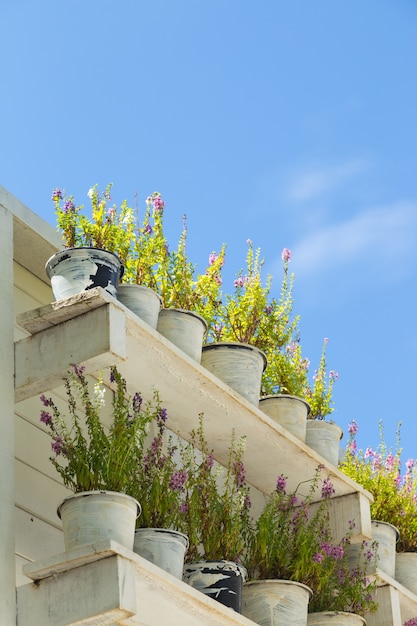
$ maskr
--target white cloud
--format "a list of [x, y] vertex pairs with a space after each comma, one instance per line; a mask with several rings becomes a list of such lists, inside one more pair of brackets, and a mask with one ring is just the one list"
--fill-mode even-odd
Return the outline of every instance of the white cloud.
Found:
[[287, 199], [293, 202], [306, 202], [315, 199], [324, 195], [343, 185], [351, 179], [369, 168], [369, 162], [364, 159], [353, 159], [339, 164], [328, 166], [313, 166], [303, 172], [296, 174], [292, 178], [286, 192]]
[[311, 232], [296, 244], [292, 249], [293, 267], [295, 273], [305, 275], [335, 269], [347, 269], [354, 264], [359, 263], [366, 269], [371, 269], [382, 263], [385, 269], [390, 263], [393, 268], [398, 266], [406, 253], [410, 253], [415, 244], [415, 235], [417, 224], [417, 203], [398, 203], [388, 206], [369, 209], [343, 222], [329, 225], [323, 228]]

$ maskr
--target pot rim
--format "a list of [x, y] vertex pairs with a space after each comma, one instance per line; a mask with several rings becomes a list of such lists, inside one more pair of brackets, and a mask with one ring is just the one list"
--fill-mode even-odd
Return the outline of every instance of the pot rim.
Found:
[[57, 509], [57, 515], [60, 520], [61, 518], [61, 510], [65, 503], [76, 498], [80, 498], [87, 497], [93, 495], [105, 494], [118, 497], [121, 496], [125, 499], [129, 499], [135, 503], [137, 507], [137, 512], [136, 519], [140, 516], [142, 508], [139, 502], [134, 498], [128, 494], [121, 492], [114, 491], [108, 490], [93, 490], [89, 491], [84, 491], [76, 492], [66, 497], [59, 505]]

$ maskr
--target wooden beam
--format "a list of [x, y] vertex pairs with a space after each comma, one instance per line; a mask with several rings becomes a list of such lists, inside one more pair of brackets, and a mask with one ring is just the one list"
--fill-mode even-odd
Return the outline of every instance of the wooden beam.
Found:
[[107, 303], [100, 307], [62, 322], [16, 342], [15, 347], [15, 403], [33, 396], [53, 389], [60, 385], [71, 363], [84, 364], [87, 373], [95, 373], [126, 358], [126, 331], [125, 316], [122, 310], [111, 303]]

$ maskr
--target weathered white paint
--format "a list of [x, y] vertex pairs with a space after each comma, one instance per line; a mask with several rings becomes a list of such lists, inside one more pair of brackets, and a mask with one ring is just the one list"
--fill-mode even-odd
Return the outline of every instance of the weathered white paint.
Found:
[[0, 420], [1, 426], [0, 449], [0, 597], [0, 616], [4, 626], [10, 626], [15, 623], [15, 613], [16, 609], [15, 598], [14, 515], [15, 486], [13, 469], [14, 459], [14, 403], [13, 390], [14, 360], [13, 347], [14, 335], [13, 276], [13, 223], [12, 216], [0, 203], [0, 241], [1, 259], [0, 284], [1, 303], [0, 312], [0, 326], [2, 334], [0, 344], [0, 393], [1, 403]]
[[51, 389], [60, 384], [72, 363], [83, 363], [86, 367], [86, 372], [98, 372], [104, 368], [116, 363], [126, 356], [124, 313], [118, 308], [110, 305], [106, 305], [68, 320], [64, 323], [39, 332], [15, 342], [15, 402]]
[[[104, 542], [70, 554], [62, 554], [38, 564], [32, 564], [23, 568], [26, 575], [38, 582], [18, 588], [18, 626], [60, 626], [72, 624], [78, 619], [77, 624], [122, 624], [126, 626], [158, 626], [165, 625], [197, 626], [256, 626], [250, 620], [210, 598], [141, 557], [113, 542]], [[133, 616], [122, 618], [122, 611], [130, 611]], [[98, 607], [103, 612], [97, 613]]]
[[[395, 587], [389, 584], [386, 584], [378, 587], [375, 598], [378, 603], [378, 610], [374, 613], [367, 614], [366, 617], [367, 626], [402, 626], [403, 622], [400, 605], [400, 593]], [[415, 617], [416, 613], [411, 617]]]

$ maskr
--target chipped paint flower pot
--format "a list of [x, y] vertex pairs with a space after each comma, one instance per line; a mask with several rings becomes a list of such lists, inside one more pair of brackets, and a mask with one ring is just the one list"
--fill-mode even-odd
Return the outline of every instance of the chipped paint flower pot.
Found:
[[305, 443], [319, 454], [323, 458], [337, 468], [339, 459], [340, 449], [340, 441], [343, 436], [343, 431], [336, 423], [317, 419], [307, 419], [306, 428], [306, 434]]
[[157, 326], [157, 331], [195, 361], [201, 362], [202, 347], [204, 336], [207, 330], [207, 323], [201, 316], [191, 311], [185, 309], [167, 308], [163, 308], [159, 314]]
[[258, 580], [245, 583], [243, 587], [243, 593], [242, 614], [260, 626], [307, 626], [308, 606], [312, 593], [311, 589], [304, 584], [288, 580], [269, 579], [271, 580]]
[[247, 573], [246, 569], [241, 565], [232, 561], [222, 560], [218, 561], [203, 561], [187, 564], [184, 568], [183, 580], [194, 588], [224, 605], [240, 613], [242, 608], [242, 589]]
[[114, 254], [106, 250], [90, 247], [80, 247], [78, 248], [68, 248], [56, 253], [49, 258], [45, 266], [46, 275], [50, 278], [52, 290], [55, 300], [64, 299], [95, 287], [101, 287], [115, 298], [116, 296], [118, 283], [124, 272], [124, 268], [119, 258]]
[[354, 613], [338, 611], [327, 611], [323, 612], [315, 612], [308, 614], [307, 625], [310, 626], [366, 626], [366, 620], [362, 617]]
[[307, 417], [310, 412], [310, 407], [307, 402], [300, 398], [295, 396], [283, 394], [278, 394], [274, 395], [268, 395], [259, 399], [259, 409], [303, 442], [305, 442], [306, 434]]
[[140, 528], [135, 531], [134, 546], [133, 551], [148, 560], [167, 572], [179, 579], [182, 580], [185, 554], [189, 544], [188, 537], [182, 533], [171, 529], [153, 528]]
[[114, 541], [133, 551], [136, 520], [142, 510], [139, 504], [133, 497], [123, 493], [110, 491], [87, 491], [77, 493], [67, 498], [59, 505], [57, 513], [62, 522], [65, 548], [66, 552], [72, 551], [84, 546], [107, 540]]
[[156, 329], [159, 315], [162, 305], [162, 301], [159, 295], [151, 289], [143, 285], [131, 284], [122, 284], [117, 287], [117, 299], [125, 306], [154, 329]]
[[201, 362], [204, 367], [252, 404], [258, 406], [261, 386], [262, 374], [266, 367], [267, 361], [265, 354], [257, 348], [248, 344], [236, 342], [214, 342], [203, 346], [203, 350]]

